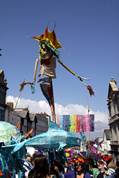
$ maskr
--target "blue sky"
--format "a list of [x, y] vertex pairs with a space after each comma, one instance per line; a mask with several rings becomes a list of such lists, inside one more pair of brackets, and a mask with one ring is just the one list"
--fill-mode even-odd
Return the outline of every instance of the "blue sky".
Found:
[[[24, 79], [29, 80], [33, 80], [33, 72], [35, 60], [39, 53], [37, 42], [32, 39], [32, 36], [43, 33], [44, 29], [48, 24], [51, 28], [55, 22], [56, 24], [56, 29], [55, 29], [57, 36], [63, 47], [60, 51], [60, 56], [63, 62], [66, 64], [79, 74], [91, 78], [88, 82], [92, 85], [95, 91], [95, 97], [89, 97], [87, 91], [80, 81], [66, 71], [58, 63], [57, 68], [57, 79], [53, 81], [54, 89], [55, 102], [62, 105], [77, 104], [86, 106], [88, 105], [92, 110], [97, 111], [107, 112], [107, 105], [106, 101], [108, 92], [108, 85], [111, 78], [114, 77], [119, 82], [119, 0], [59, 0], [61, 1], [54, 0], [48, 1], [34, 0], [0, 0], [0, 46], [3, 50], [0, 59], [0, 68], [4, 69], [8, 84], [9, 89], [7, 94], [18, 98], [19, 92], [19, 85]], [[22, 94], [22, 98], [39, 101], [40, 100], [45, 100], [43, 96], [38, 85], [37, 84], [35, 94], [31, 94], [30, 88], [26, 87]]]

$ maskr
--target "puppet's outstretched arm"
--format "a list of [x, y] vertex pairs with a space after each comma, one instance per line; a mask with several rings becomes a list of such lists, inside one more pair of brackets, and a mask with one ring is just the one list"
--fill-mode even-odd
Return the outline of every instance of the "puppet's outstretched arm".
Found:
[[87, 80], [87, 78], [80, 76], [75, 72], [68, 67], [58, 58], [57, 57], [58, 62], [69, 72], [75, 76], [81, 81]]
[[34, 72], [33, 79], [34, 84], [36, 80], [36, 78], [38, 68], [39, 58], [37, 58], [35, 62]]
[[87, 78], [85, 78], [81, 76], [80, 76], [68, 67], [57, 57], [57, 59], [59, 63], [60, 64], [69, 72], [73, 75], [77, 77], [86, 87], [90, 95], [90, 96], [94, 95], [94, 93], [93, 88], [89, 85], [85, 84], [85, 80], [87, 80]]
[[20, 82], [20, 86], [19, 90], [22, 91], [24, 88], [24, 86], [29, 85], [31, 86], [32, 92], [33, 94], [34, 92], [34, 87], [33, 87], [36, 80], [37, 71], [38, 69], [38, 65], [39, 59], [37, 58], [35, 62], [34, 73], [33, 77], [33, 81], [31, 82], [24, 80], [21, 84]]

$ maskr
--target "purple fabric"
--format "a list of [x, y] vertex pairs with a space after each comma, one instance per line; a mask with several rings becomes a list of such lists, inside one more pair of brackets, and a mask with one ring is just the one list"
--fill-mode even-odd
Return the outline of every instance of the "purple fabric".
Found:
[[70, 171], [64, 174], [64, 178], [75, 178], [75, 172], [74, 171]]

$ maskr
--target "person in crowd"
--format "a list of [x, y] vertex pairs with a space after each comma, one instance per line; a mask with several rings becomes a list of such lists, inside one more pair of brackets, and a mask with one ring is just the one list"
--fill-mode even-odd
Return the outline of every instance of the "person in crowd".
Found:
[[74, 167], [71, 163], [65, 162], [64, 169], [64, 178], [75, 178], [75, 171]]
[[28, 175], [31, 169], [33, 169], [32, 160], [32, 159], [31, 155], [27, 154], [26, 153], [26, 157], [24, 161], [23, 167], [24, 167], [26, 171], [25, 172], [25, 178], [28, 178]]
[[107, 165], [105, 161], [103, 160], [99, 160], [97, 164], [98, 164], [99, 173], [97, 177], [98, 178], [104, 178], [108, 175], [106, 173], [107, 169]]
[[52, 164], [51, 163], [50, 172], [51, 178], [64, 178], [64, 169], [62, 165], [58, 160], [54, 160]]
[[115, 176], [115, 178], [119, 178], [119, 160], [117, 160], [116, 163]]
[[116, 165], [112, 159], [108, 164], [107, 167], [107, 174], [108, 178], [115, 178], [115, 173]]
[[89, 162], [89, 167], [90, 173], [92, 178], [97, 178], [98, 174], [99, 174], [99, 170], [97, 166], [98, 165], [93, 162], [95, 161], [91, 159]]
[[87, 170], [85, 169], [85, 165], [83, 164], [79, 164], [79, 162], [76, 166], [76, 178], [91, 178], [91, 176]]
[[49, 174], [49, 166], [47, 158], [43, 155], [39, 155], [35, 157], [33, 161], [34, 166], [32, 170], [29, 172], [28, 177], [29, 178], [49, 178], [50, 177]]

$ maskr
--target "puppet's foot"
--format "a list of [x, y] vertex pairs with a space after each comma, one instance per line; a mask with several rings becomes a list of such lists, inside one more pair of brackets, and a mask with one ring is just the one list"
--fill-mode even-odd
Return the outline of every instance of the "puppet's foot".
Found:
[[52, 113], [51, 120], [56, 123], [56, 117], [55, 113]]

